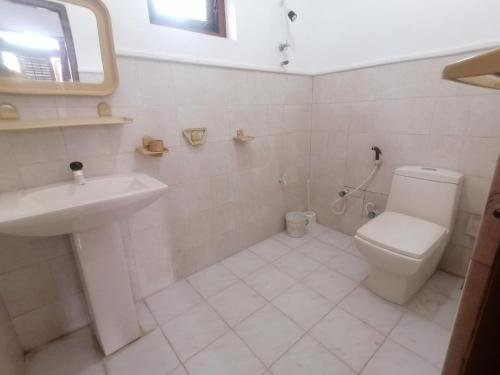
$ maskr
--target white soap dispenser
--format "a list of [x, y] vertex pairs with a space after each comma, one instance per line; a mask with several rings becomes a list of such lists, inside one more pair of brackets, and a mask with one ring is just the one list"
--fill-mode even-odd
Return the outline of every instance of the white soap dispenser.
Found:
[[77, 185], [84, 185], [86, 182], [85, 177], [83, 171], [83, 163], [76, 161], [70, 163], [70, 168], [72, 171], [74, 180]]

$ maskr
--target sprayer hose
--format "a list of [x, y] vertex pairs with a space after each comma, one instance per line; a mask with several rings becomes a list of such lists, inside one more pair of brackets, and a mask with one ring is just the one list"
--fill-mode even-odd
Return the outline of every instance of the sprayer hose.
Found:
[[[339, 198], [332, 203], [330, 209], [332, 213], [338, 216], [342, 215], [345, 213], [346, 209], [346, 202], [347, 198], [363, 188], [363, 187], [369, 183], [374, 176], [378, 169], [380, 165], [381, 164], [377, 163], [376, 164], [367, 178], [357, 187], [353, 190], [348, 193], [344, 196], [340, 198]], [[339, 211], [335, 210], [335, 205], [342, 201], [342, 209]]]

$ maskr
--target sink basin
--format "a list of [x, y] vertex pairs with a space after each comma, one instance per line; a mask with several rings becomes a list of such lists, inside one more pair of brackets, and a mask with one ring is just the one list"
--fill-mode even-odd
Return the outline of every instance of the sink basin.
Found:
[[102, 226], [139, 211], [157, 200], [166, 190], [167, 186], [159, 181], [146, 175], [132, 173], [93, 178], [88, 179], [86, 185], [77, 185], [73, 182], [68, 182], [27, 190], [10, 193], [0, 194], [0, 233], [24, 236], [51, 236], [88, 231]]
[[124, 236], [117, 221], [142, 209], [151, 204], [161, 196], [167, 189], [166, 185], [146, 175], [132, 173], [87, 179], [87, 184], [81, 185], [70, 182], [10, 193], [0, 194], [0, 233], [23, 236], [51, 236], [69, 234], [91, 315], [96, 336], [104, 353], [108, 355], [118, 350], [141, 336], [141, 331], [138, 322], [125, 253]]

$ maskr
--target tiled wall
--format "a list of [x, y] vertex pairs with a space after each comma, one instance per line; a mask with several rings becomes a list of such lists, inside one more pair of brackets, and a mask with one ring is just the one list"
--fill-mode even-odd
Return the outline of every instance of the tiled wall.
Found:
[[24, 364], [23, 353], [16, 334], [12, 325], [11, 320], [5, 307], [2, 300], [0, 298], [0, 373], [8, 375], [21, 375], [25, 372], [23, 370]]
[[[146, 173], [168, 184], [170, 188], [164, 198], [149, 208], [121, 223], [135, 298], [139, 300], [165, 286], [282, 230], [285, 211], [292, 209], [304, 209], [306, 180], [309, 174], [310, 130], [312, 91], [312, 77], [306, 77], [225, 69], [132, 59], [119, 58], [121, 86], [112, 97], [107, 98], [116, 114], [133, 117], [135, 124], [127, 126], [61, 129], [0, 133], [0, 192], [31, 187], [72, 179], [67, 163], [74, 160], [83, 161], [87, 176], [133, 171]], [[67, 237], [34, 239], [0, 236], [0, 291], [24, 348], [29, 349], [89, 322], [88, 316]], [[19, 97], [0, 95], [0, 102], [11, 102], [17, 106], [23, 117], [43, 118], [95, 115], [95, 106], [103, 98], [41, 97]], [[144, 157], [133, 152], [145, 133], [165, 140], [171, 152], [163, 158]], [[181, 135], [182, 128], [208, 127], [208, 142], [200, 148], [190, 147]], [[236, 144], [232, 139], [239, 127], [258, 138], [247, 144]], [[278, 182], [281, 173], [286, 173], [289, 184], [283, 187]]]
[[[312, 203], [322, 223], [352, 234], [365, 221], [363, 207], [368, 200], [384, 208], [394, 168], [401, 165], [423, 164], [463, 171], [466, 179], [455, 233], [442, 265], [447, 270], [462, 274], [468, 261], [472, 239], [464, 234], [468, 216], [479, 214], [484, 206], [496, 157], [500, 149], [500, 96], [493, 91], [444, 82], [440, 78], [440, 69], [455, 57], [392, 65], [316, 77], [306, 77], [205, 67], [135, 59], [119, 59], [121, 85], [117, 92], [107, 99], [116, 114], [134, 117], [136, 123], [124, 126], [43, 130], [22, 132], [0, 133], [0, 192], [72, 179], [67, 164], [74, 160], [83, 161], [88, 176], [134, 171], [147, 173], [167, 183], [171, 187], [162, 200], [135, 216], [121, 222], [134, 294], [138, 300], [169, 284], [281, 230], [285, 211], [306, 208], [306, 179], [312, 172]], [[0, 235], [0, 292], [23, 348], [27, 350], [87, 324], [89, 320], [68, 237], [30, 239]], [[24, 118], [44, 118], [95, 115], [95, 106], [102, 98], [0, 96], [0, 101], [16, 104]], [[358, 184], [369, 171], [373, 155], [369, 148], [375, 143], [383, 149], [384, 166], [366, 191], [349, 200], [347, 214], [335, 218], [327, 208], [341, 188]], [[171, 152], [163, 158], [151, 158], [136, 154], [134, 150], [146, 133], [166, 140]], [[209, 127], [208, 143], [198, 149], [187, 145], [181, 134], [183, 127]], [[237, 144], [231, 139], [239, 127], [258, 138], [249, 144]], [[284, 187], [277, 182], [282, 173], [286, 173], [289, 184]]]
[[[500, 96], [497, 91], [452, 83], [439, 79], [443, 66], [462, 57], [450, 57], [404, 63], [314, 77], [314, 87], [311, 162], [313, 208], [318, 212], [320, 222], [352, 234], [365, 222], [364, 205], [368, 202], [376, 203], [379, 209], [384, 209], [394, 169], [404, 165], [425, 165], [456, 170], [466, 174], [455, 231], [441, 265], [446, 270], [463, 275], [469, 260], [473, 239], [464, 233], [470, 215], [481, 214], [485, 204], [496, 160], [500, 150]], [[329, 206], [343, 186], [353, 187], [359, 185], [368, 174], [373, 166], [374, 153], [369, 149], [374, 144], [382, 148], [384, 164], [372, 182], [365, 191], [349, 199], [347, 213], [337, 218], [329, 212]]]

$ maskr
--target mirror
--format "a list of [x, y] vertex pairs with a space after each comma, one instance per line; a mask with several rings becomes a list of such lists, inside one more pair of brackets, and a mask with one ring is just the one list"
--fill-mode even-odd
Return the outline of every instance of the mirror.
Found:
[[0, 0], [0, 92], [15, 93], [62, 95], [108, 95], [116, 88], [117, 82], [116, 64], [109, 17], [106, 8], [99, 0]]

